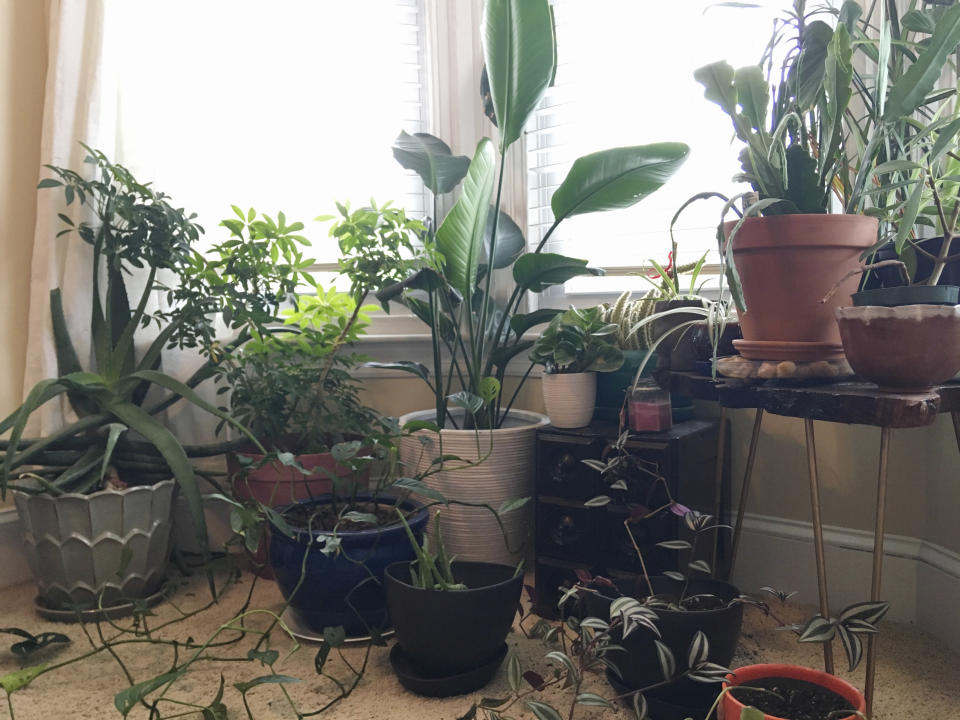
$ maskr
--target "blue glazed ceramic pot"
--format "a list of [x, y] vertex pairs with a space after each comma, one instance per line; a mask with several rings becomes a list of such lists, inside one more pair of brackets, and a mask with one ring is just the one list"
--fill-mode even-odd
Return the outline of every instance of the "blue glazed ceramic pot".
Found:
[[[296, 529], [292, 539], [270, 522], [270, 565], [283, 595], [289, 602], [296, 619], [304, 626], [319, 633], [326, 627], [342, 626], [349, 638], [367, 636], [371, 629], [385, 630], [390, 627], [383, 581], [385, 568], [394, 562], [412, 561], [415, 555], [402, 525], [398, 524], [371, 529], [337, 531], [341, 550], [328, 556], [321, 551], [331, 531]], [[409, 513], [407, 521], [420, 543], [428, 518], [427, 508], [408, 500], [401, 507]], [[331, 495], [325, 495], [299, 504], [306, 506], [319, 506], [331, 503]], [[378, 497], [377, 502], [391, 505], [393, 498]], [[357, 496], [360, 502], [373, 500], [371, 496]], [[302, 571], [304, 576], [298, 588]]]

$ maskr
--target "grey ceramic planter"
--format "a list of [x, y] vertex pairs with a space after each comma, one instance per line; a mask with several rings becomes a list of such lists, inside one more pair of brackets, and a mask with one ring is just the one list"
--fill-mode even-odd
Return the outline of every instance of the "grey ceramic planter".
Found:
[[[149, 597], [158, 590], [164, 579], [170, 544], [175, 483], [168, 480], [151, 486], [139, 486], [120, 491], [106, 490], [87, 495], [67, 494], [56, 497], [15, 492], [14, 496], [23, 532], [27, 557], [38, 586], [39, 600], [45, 607], [60, 610], [97, 608], [101, 592], [103, 607], [109, 607], [130, 599]], [[124, 572], [119, 575], [126, 553], [129, 557]]]

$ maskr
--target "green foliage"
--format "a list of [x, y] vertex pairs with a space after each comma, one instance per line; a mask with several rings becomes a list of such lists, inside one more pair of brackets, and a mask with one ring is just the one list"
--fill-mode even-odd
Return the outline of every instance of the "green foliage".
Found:
[[571, 309], [554, 317], [535, 343], [530, 355], [531, 362], [544, 365], [546, 373], [610, 372], [619, 369], [623, 362], [623, 353], [616, 344], [617, 326], [604, 321], [602, 308], [597, 307], [581, 310], [571, 307]]
[[[433, 367], [405, 366], [425, 379], [435, 397], [436, 422], [441, 428], [454, 419], [447, 411], [449, 400], [461, 389], [485, 401], [480, 412], [467, 423], [483, 428], [499, 428], [515, 400], [502, 397], [508, 361], [530, 348], [522, 333], [553, 317], [547, 310], [522, 315], [519, 310], [528, 292], [538, 293], [578, 276], [603, 274], [583, 260], [542, 252], [548, 239], [565, 218], [584, 213], [629, 207], [659, 188], [685, 160], [689, 148], [676, 142], [606, 150], [580, 158], [573, 166], [552, 200], [556, 220], [533, 252], [523, 252], [526, 244], [518, 225], [499, 209], [504, 168], [502, 158], [521, 132], [540, 97], [553, 80], [556, 68], [556, 43], [552, 14], [547, 0], [493, 0], [485, 6], [483, 33], [486, 69], [480, 84], [489, 100], [489, 115], [496, 118], [500, 142], [482, 138], [466, 171], [444, 142], [427, 135], [399, 135], [393, 151], [403, 166], [414, 169], [434, 193], [434, 218], [418, 252], [419, 264], [402, 282], [382, 287], [376, 296], [388, 311], [390, 301], [403, 304], [430, 327], [433, 344]], [[437, 223], [438, 196], [454, 189], [457, 176], [465, 172], [459, 198], [442, 222]], [[450, 372], [443, 373], [442, 356], [449, 358]], [[490, 394], [491, 378], [498, 383], [496, 396]]]

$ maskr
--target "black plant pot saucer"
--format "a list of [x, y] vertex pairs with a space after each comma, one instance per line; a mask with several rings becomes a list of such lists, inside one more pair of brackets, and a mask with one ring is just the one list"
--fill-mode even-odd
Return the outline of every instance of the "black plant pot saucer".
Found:
[[[678, 704], [672, 695], [670, 685], [643, 694], [648, 704], [650, 716], [659, 720], [687, 720], [692, 717], [696, 718], [705, 717], [720, 691], [720, 684], [703, 684], [704, 693], [686, 694], [689, 699], [689, 704]], [[607, 669], [605, 675], [607, 681], [618, 695], [629, 693], [632, 689], [623, 684], [612, 670]], [[625, 699], [624, 704], [630, 707], [630, 701]]]
[[402, 686], [416, 694], [431, 697], [448, 697], [470, 693], [483, 687], [492, 680], [507, 654], [508, 648], [505, 642], [493, 658], [474, 669], [448, 677], [424, 676], [419, 674], [398, 643], [391, 649], [389, 657], [392, 667]]

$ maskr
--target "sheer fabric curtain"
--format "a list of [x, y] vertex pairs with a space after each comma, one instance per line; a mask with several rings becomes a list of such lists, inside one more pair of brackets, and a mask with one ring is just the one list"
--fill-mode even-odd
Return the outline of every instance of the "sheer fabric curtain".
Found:
[[[115, 134], [115, 95], [104, 44], [106, 0], [48, 0], [48, 71], [45, 85], [41, 150], [42, 163], [79, 168], [86, 154], [78, 139], [112, 153]], [[63, 194], [53, 189], [37, 192], [37, 221], [33, 244], [28, 322], [29, 326], [24, 388], [26, 394], [38, 380], [58, 376], [50, 318], [49, 295], [50, 289], [61, 288], [68, 327], [82, 361], [89, 357], [90, 249], [76, 236], [54, 237], [63, 227], [56, 214], [64, 211]], [[63, 424], [69, 413], [66, 402], [51, 401], [31, 419], [28, 435], [47, 433]], [[79, 219], [76, 204], [68, 211]], [[37, 179], [50, 175], [41, 167]]]

